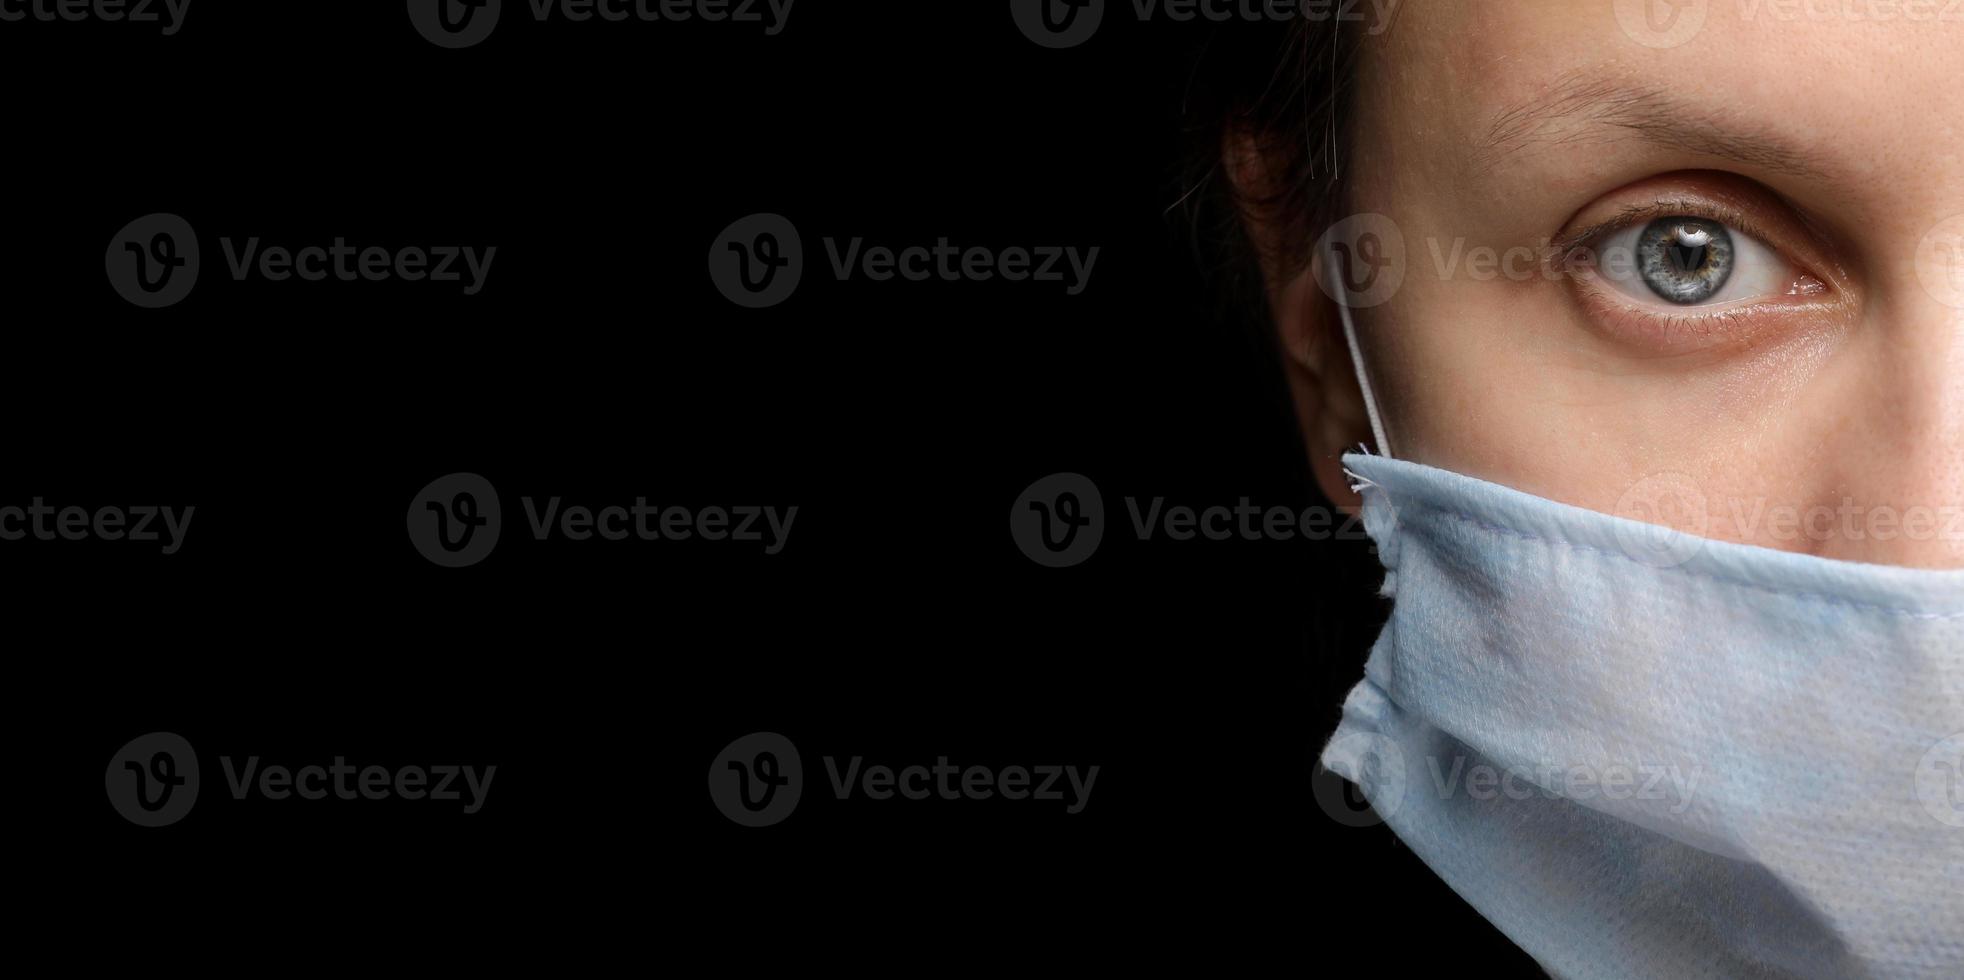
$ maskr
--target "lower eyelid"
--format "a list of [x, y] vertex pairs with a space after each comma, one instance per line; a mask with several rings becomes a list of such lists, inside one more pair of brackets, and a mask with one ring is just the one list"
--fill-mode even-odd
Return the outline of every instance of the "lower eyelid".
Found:
[[1608, 295], [1597, 287], [1589, 287], [1583, 298], [1584, 313], [1614, 340], [1654, 354], [1669, 356], [1707, 351], [1731, 345], [1749, 344], [1775, 318], [1762, 301], [1676, 309], [1694, 312], [1678, 312], [1658, 307], [1640, 307], [1618, 296]]
[[1761, 347], [1776, 337], [1825, 328], [1840, 303], [1836, 296], [1797, 297], [1793, 296], [1756, 297], [1744, 301], [1695, 307], [1673, 307], [1639, 304], [1610, 285], [1576, 281], [1575, 294], [1590, 330], [1617, 345], [1627, 358], [1671, 360], [1696, 357], [1724, 357]]

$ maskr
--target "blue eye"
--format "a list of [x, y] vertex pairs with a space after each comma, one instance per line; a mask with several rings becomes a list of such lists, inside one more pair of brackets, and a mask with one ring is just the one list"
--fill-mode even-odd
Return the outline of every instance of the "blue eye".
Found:
[[1616, 231], [1602, 241], [1593, 272], [1634, 301], [1661, 309], [1729, 306], [1787, 295], [1798, 272], [1774, 250], [1746, 234], [1717, 221], [1689, 215], [1671, 215]]
[[1643, 281], [1657, 296], [1678, 305], [1695, 305], [1708, 301], [1724, 287], [1733, 272], [1735, 251], [1731, 236], [1721, 224], [1693, 217], [1667, 217], [1652, 222], [1641, 231], [1636, 247], [1637, 269]]

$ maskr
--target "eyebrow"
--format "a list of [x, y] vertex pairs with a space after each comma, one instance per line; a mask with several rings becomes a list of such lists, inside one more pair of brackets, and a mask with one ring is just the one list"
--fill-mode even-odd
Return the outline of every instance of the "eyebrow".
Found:
[[1659, 146], [1737, 161], [1748, 166], [1811, 180], [1827, 180], [1822, 168], [1802, 151], [1766, 129], [1749, 126], [1657, 87], [1589, 78], [1578, 72], [1562, 77], [1548, 94], [1519, 103], [1500, 113], [1474, 151], [1479, 173], [1491, 172], [1508, 157], [1534, 145], [1596, 144], [1633, 138]]

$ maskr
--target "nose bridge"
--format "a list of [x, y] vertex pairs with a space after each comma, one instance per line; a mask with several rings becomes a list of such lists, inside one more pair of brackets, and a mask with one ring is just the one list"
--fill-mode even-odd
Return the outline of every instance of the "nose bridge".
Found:
[[[1860, 420], [1839, 429], [1846, 442], [1831, 450], [1838, 463], [1836, 477], [1820, 490], [1833, 489], [1833, 499], [1816, 500], [1817, 505], [1842, 509], [1841, 534], [1823, 549], [1835, 557], [1911, 567], [1964, 568], [1964, 220], [1959, 221], [1954, 243], [1923, 241], [1913, 262], [1907, 252], [1875, 290], [1878, 297], [1863, 326], [1867, 351], [1860, 361], [1873, 376], [1858, 384], [1870, 409], [1859, 412]], [[1949, 287], [1953, 273], [1959, 277], [1955, 292]]]
[[1897, 345], [1884, 394], [1896, 408], [1881, 415], [1894, 427], [1882, 436], [1898, 463], [1890, 469], [1899, 476], [1883, 484], [1903, 507], [1921, 502], [1946, 506], [1964, 505], [1964, 310], [1924, 300], [1913, 304], [1914, 309], [1886, 331]]
[[1890, 299], [1881, 304], [1882, 323], [1872, 324], [1891, 349], [1888, 393], [1898, 410], [1886, 414], [1901, 426], [1892, 442], [1900, 448], [1906, 492], [1945, 497], [1954, 504], [1964, 492], [1964, 181], [1954, 176], [1928, 183], [1915, 212], [1926, 216], [1926, 224], [1897, 253], [1909, 260], [1892, 264], [1895, 271], [1879, 292]]
[[1838, 408], [1813, 431], [1808, 476], [1799, 477], [1809, 506], [1834, 508], [1836, 533], [1815, 548], [1833, 557], [1915, 567], [1964, 568], [1964, 376], [1964, 87], [1956, 84], [1964, 57], [1950, 35], [1904, 27], [1886, 37], [1893, 55], [1878, 47], [1876, 64], [1894, 65], [1896, 88], [1918, 96], [1875, 104], [1867, 125], [1849, 122], [1870, 138], [1849, 188], [1846, 231], [1862, 284], [1861, 315], [1850, 346], [1843, 348], [1820, 393]]

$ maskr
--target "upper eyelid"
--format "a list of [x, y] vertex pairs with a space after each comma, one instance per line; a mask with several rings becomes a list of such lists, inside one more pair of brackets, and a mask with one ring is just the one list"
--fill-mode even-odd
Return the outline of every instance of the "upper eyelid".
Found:
[[1552, 252], [1565, 256], [1584, 246], [1644, 221], [1677, 216], [1697, 217], [1719, 223], [1763, 241], [1769, 237], [1741, 209], [1693, 199], [1682, 199], [1628, 207], [1615, 216], [1554, 240]]

